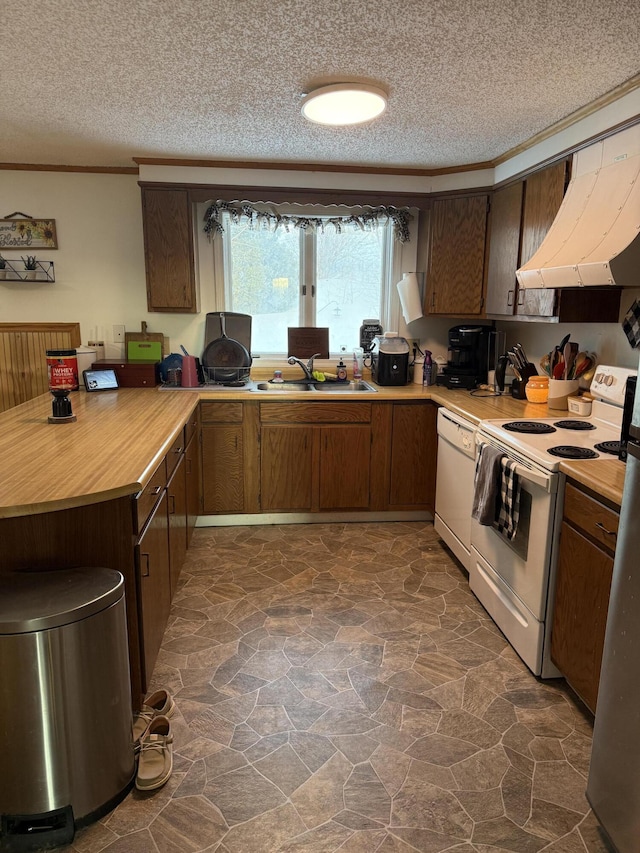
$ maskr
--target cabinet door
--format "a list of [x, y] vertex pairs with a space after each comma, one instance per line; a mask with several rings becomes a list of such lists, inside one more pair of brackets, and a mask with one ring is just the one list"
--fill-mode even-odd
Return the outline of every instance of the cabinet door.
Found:
[[186, 467], [185, 456], [183, 453], [167, 486], [167, 492], [169, 527], [170, 561], [170, 584], [171, 598], [175, 594], [177, 583], [182, 566], [186, 557], [187, 543], [187, 510]]
[[551, 643], [551, 658], [571, 686], [595, 714], [613, 566], [613, 558], [598, 547], [568, 524], [562, 522]]
[[513, 315], [515, 310], [517, 281], [515, 272], [519, 264], [520, 237], [523, 194], [523, 183], [519, 182], [496, 191], [492, 197], [490, 219], [490, 240], [488, 265], [486, 310], [488, 314]]
[[394, 404], [392, 420], [391, 460], [389, 499], [389, 508], [413, 510], [425, 509], [433, 513], [435, 506], [436, 467], [437, 455], [436, 405], [422, 403], [412, 404]]
[[243, 512], [244, 506], [243, 426], [239, 424], [203, 424], [202, 429], [203, 513], [224, 513]]
[[187, 190], [142, 187], [143, 221], [148, 311], [157, 312], [197, 313], [192, 212]]
[[171, 600], [170, 583], [168, 521], [166, 492], [164, 492], [136, 546], [136, 557], [139, 591], [139, 614], [141, 622], [141, 633], [143, 672], [143, 692], [147, 691], [168, 618]]
[[[520, 265], [526, 263], [540, 247], [560, 208], [565, 192], [567, 168], [568, 162], [564, 160], [526, 178], [525, 182]], [[555, 310], [556, 290], [543, 289], [524, 289], [519, 291], [516, 313], [520, 315], [537, 316], [553, 316]]]
[[342, 509], [368, 509], [370, 501], [371, 429], [369, 425], [325, 426], [320, 429], [320, 455], [319, 506], [320, 510]]
[[190, 543], [198, 516], [202, 513], [201, 486], [201, 474], [200, 433], [193, 435], [187, 446], [185, 454], [186, 480], [187, 522], [187, 548]]
[[425, 313], [462, 316], [479, 315], [483, 310], [484, 288], [484, 267], [488, 195], [434, 200], [431, 218], [431, 240]]
[[262, 511], [311, 511], [313, 496], [313, 469], [314, 447], [312, 426], [280, 426], [263, 424], [261, 432], [261, 458], [260, 463], [261, 505]]

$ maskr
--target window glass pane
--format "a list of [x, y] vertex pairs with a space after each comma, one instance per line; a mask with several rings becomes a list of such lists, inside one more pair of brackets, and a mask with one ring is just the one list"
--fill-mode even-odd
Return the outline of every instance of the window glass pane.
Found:
[[252, 318], [252, 350], [256, 353], [287, 352], [287, 327], [299, 325], [300, 263], [300, 236], [297, 230], [288, 233], [281, 227], [275, 233], [257, 228], [251, 229], [247, 220], [243, 218], [235, 225], [228, 216], [224, 216], [224, 238], [227, 242], [227, 291], [225, 299], [227, 310], [250, 314]]
[[350, 349], [359, 344], [359, 329], [363, 319], [381, 317], [383, 278], [385, 263], [385, 252], [389, 236], [388, 226], [381, 226], [371, 232], [347, 228], [338, 235], [332, 227], [328, 226], [324, 234], [317, 233], [316, 273], [317, 277], [316, 314], [316, 326], [329, 326], [330, 350], [337, 353], [343, 345]]

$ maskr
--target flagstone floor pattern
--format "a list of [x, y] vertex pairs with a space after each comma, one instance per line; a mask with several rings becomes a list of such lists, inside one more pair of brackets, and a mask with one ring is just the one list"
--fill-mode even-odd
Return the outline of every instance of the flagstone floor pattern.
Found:
[[173, 776], [163, 788], [151, 793], [132, 792], [112, 813], [78, 833], [70, 851], [77, 853], [180, 853], [202, 851], [225, 853], [416, 853], [505, 853], [597, 853], [608, 850], [585, 798], [592, 729], [592, 719], [561, 680], [542, 682], [531, 675], [470, 591], [466, 576], [429, 523], [368, 523], [196, 529], [150, 687], [166, 686], [175, 696]]

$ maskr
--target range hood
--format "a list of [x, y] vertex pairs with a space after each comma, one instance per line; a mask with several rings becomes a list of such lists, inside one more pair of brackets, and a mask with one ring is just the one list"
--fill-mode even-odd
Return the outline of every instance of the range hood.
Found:
[[574, 155], [572, 177], [558, 214], [539, 249], [516, 273], [521, 288], [552, 288], [611, 285], [640, 287], [640, 123], [583, 149]]

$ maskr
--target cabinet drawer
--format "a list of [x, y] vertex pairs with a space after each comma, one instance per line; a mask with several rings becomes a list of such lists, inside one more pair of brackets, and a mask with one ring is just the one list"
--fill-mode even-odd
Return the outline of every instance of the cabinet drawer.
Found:
[[139, 533], [143, 529], [167, 482], [166, 459], [163, 459], [144, 489], [137, 496], [134, 503], [134, 532]]
[[316, 403], [260, 403], [260, 420], [264, 423], [364, 423], [371, 423], [371, 403], [342, 403], [338, 402]]
[[617, 534], [619, 522], [619, 514], [568, 483], [565, 492], [564, 518], [591, 538], [611, 552], [615, 552]]
[[172, 444], [166, 455], [167, 473], [167, 479], [170, 478], [174, 470], [185, 450], [185, 429], [183, 428], [178, 435]]
[[226, 423], [241, 423], [243, 419], [243, 404], [239, 402], [201, 402], [201, 416], [203, 422]]

